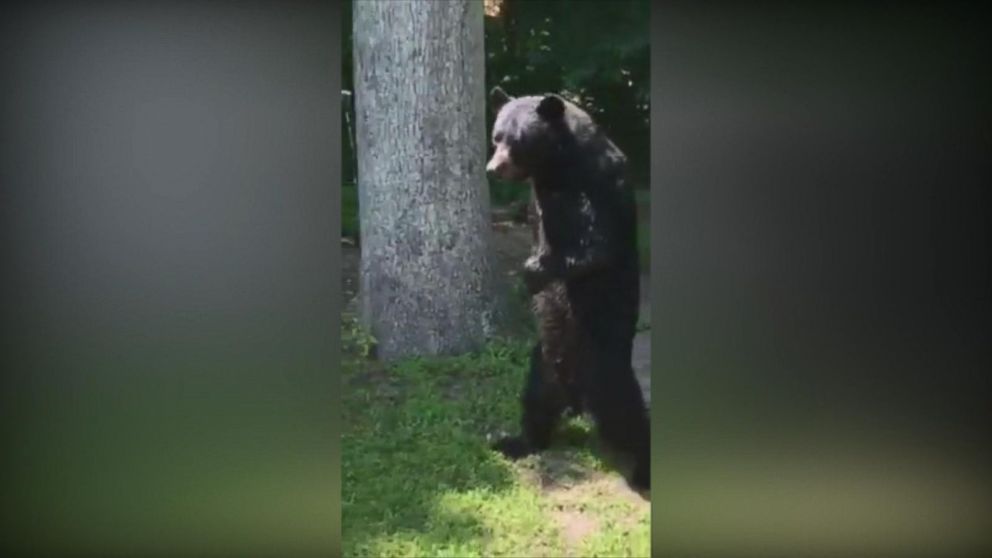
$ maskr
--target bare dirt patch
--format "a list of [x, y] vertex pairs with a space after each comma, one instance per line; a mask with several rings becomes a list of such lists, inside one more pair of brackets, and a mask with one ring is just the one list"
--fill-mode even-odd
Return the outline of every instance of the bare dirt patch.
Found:
[[552, 513], [553, 518], [559, 526], [567, 546], [573, 549], [581, 544], [583, 540], [591, 534], [598, 532], [601, 523], [594, 517], [588, 514], [571, 510], [559, 510]]

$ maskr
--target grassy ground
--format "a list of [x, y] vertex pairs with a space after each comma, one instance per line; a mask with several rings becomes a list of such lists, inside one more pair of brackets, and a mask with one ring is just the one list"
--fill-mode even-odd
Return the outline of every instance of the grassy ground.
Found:
[[[627, 470], [599, 444], [585, 419], [575, 419], [562, 426], [563, 436], [551, 451], [513, 463], [487, 448], [486, 434], [516, 430], [519, 417], [519, 391], [527, 364], [528, 342], [501, 341], [475, 354], [443, 359], [414, 359], [386, 367], [352, 357], [345, 365], [345, 425], [343, 443], [343, 541], [345, 556], [648, 556], [650, 552], [650, 504], [628, 489], [616, 470]], [[344, 326], [346, 347], [352, 356], [367, 350], [369, 340], [351, 323]]]

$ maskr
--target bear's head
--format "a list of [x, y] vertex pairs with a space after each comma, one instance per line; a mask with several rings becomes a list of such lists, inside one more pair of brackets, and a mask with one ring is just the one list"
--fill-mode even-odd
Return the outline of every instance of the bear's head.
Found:
[[557, 95], [531, 96], [512, 98], [497, 86], [490, 94], [491, 106], [496, 116], [492, 134], [494, 153], [486, 168], [489, 175], [506, 180], [524, 180], [560, 169], [574, 152], [582, 137], [593, 133], [594, 128], [590, 117], [578, 107]]

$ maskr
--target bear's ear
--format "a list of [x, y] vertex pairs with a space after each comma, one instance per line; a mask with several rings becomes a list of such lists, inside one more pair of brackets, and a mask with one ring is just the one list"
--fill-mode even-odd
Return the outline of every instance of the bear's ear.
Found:
[[490, 106], [493, 114], [497, 114], [504, 105], [512, 99], [503, 89], [498, 86], [495, 86], [490, 93]]
[[559, 95], [549, 94], [542, 99], [538, 105], [537, 110], [538, 115], [544, 119], [550, 121], [561, 119], [565, 111], [565, 106], [564, 101]]

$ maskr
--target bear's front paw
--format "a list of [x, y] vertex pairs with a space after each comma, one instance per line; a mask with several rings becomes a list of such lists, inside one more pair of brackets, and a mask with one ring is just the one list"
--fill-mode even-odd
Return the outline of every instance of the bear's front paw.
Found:
[[522, 275], [528, 291], [532, 295], [537, 294], [547, 286], [551, 278], [545, 267], [543, 266], [540, 258], [536, 256], [532, 256], [525, 261]]

